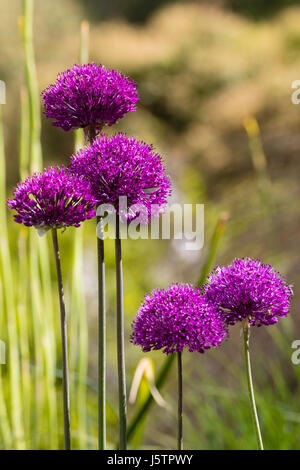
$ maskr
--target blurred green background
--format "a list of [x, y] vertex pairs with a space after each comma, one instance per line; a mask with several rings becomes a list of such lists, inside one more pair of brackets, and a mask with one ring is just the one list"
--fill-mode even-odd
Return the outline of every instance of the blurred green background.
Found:
[[[291, 363], [291, 343], [300, 337], [297, 312], [300, 280], [299, 245], [300, 107], [291, 103], [292, 81], [300, 79], [300, 1], [229, 1], [206, 2], [115, 0], [109, 2], [69, 0], [35, 1], [34, 24], [34, 42], [39, 92], [62, 71], [79, 61], [81, 21], [90, 20], [90, 60], [115, 68], [133, 77], [138, 83], [140, 98], [137, 112], [128, 115], [107, 132], [125, 131], [154, 144], [163, 157], [173, 183], [173, 202], [205, 204], [205, 247], [199, 252], [185, 252], [180, 241], [128, 241], [124, 243], [124, 261], [128, 392], [138, 363], [145, 355], [129, 343], [130, 324], [146, 292], [174, 281], [196, 283], [209, 254], [209, 244], [218, 219], [225, 211], [230, 218], [221, 239], [215, 263], [229, 263], [234, 257], [251, 256], [272, 263], [295, 287], [291, 317], [271, 327], [252, 330], [251, 343], [255, 387], [264, 441], [266, 449], [300, 449], [300, 408], [299, 391], [300, 367]], [[7, 188], [1, 192], [1, 297], [0, 338], [7, 343], [8, 365], [0, 365], [0, 448], [55, 448], [62, 446], [63, 434], [60, 395], [61, 378], [57, 296], [53, 261], [47, 265], [48, 240], [39, 241], [35, 232], [12, 223], [12, 215], [8, 213], [8, 249], [3, 200], [20, 178], [20, 154], [24, 176], [30, 157], [27, 99], [24, 49], [20, 35], [21, 2], [0, 0], [1, 14], [0, 39], [0, 79], [7, 83], [7, 103], [2, 108], [5, 143]], [[218, 350], [201, 355], [184, 353], [184, 441], [186, 449], [253, 449], [255, 444], [244, 374], [240, 330], [238, 326], [231, 329], [230, 339]], [[90, 220], [79, 230], [70, 229], [60, 237], [69, 321], [73, 448], [97, 448], [96, 370], [97, 360], [96, 248], [94, 223]], [[174, 366], [161, 392], [167, 406], [153, 405], [131, 439], [131, 447], [167, 449], [176, 447], [176, 371]], [[117, 390], [115, 335], [115, 292], [113, 243], [106, 242], [108, 303], [108, 438], [111, 449], [117, 442]], [[74, 149], [74, 134], [60, 131], [42, 116], [41, 139], [44, 165], [67, 162]], [[150, 393], [145, 373], [136, 402], [128, 405], [129, 423]], [[164, 357], [157, 352], [146, 356], [153, 360], [154, 373], [157, 378]], [[5, 184], [2, 161], [1, 179]]]

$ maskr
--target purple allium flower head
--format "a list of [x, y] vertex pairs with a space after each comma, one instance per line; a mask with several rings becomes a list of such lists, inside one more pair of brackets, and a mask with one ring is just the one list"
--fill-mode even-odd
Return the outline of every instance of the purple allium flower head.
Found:
[[104, 65], [92, 63], [84, 65], [75, 65], [70, 69], [58, 75], [56, 81], [48, 86], [42, 93], [42, 97], [45, 105], [45, 113], [48, 118], [54, 119], [53, 125], [60, 127], [65, 131], [82, 127], [91, 126], [101, 128], [104, 124], [113, 125], [119, 119], [129, 112], [135, 111], [138, 98], [136, 83], [129, 78], [114, 70], [107, 69]]
[[14, 220], [27, 226], [34, 226], [42, 233], [49, 228], [60, 228], [70, 226], [78, 227], [85, 220], [95, 216], [95, 200], [92, 195], [89, 184], [84, 178], [74, 175], [67, 174], [65, 167], [50, 167], [46, 169], [41, 173], [34, 173], [32, 177], [28, 177], [25, 181], [18, 184], [14, 192], [14, 198], [7, 200], [8, 207], [15, 210]]
[[[99, 204], [112, 204], [123, 220], [131, 220], [138, 216], [140, 220], [146, 223], [150, 220], [151, 214], [155, 216], [162, 212], [169, 196], [171, 187], [170, 180], [166, 173], [160, 156], [154, 150], [152, 146], [121, 133], [108, 137], [104, 135], [95, 139], [93, 143], [72, 156], [69, 169], [71, 173], [85, 176], [90, 183], [93, 193]], [[119, 204], [119, 197], [127, 197], [127, 208]]]
[[235, 259], [230, 265], [223, 267], [217, 266], [208, 278], [208, 282], [204, 286], [204, 292], [207, 299], [219, 308], [227, 324], [233, 324], [247, 318], [250, 324], [257, 326], [268, 325], [276, 323], [279, 317], [284, 317], [289, 313], [290, 307], [290, 300], [293, 294], [292, 289], [281, 276], [272, 266], [263, 264], [259, 259], [244, 258], [242, 259]]
[[165, 354], [181, 352], [186, 346], [190, 352], [196, 351], [203, 353], [211, 347], [217, 347], [227, 337], [227, 330], [224, 326], [224, 322], [217, 310], [213, 305], [208, 303], [201, 294], [199, 289], [195, 289], [190, 285], [173, 284], [166, 289], [158, 290], [154, 290], [151, 295], [146, 295], [144, 302], [140, 308], [132, 324], [133, 332], [131, 340], [135, 345], [139, 345], [144, 352], [162, 349]]

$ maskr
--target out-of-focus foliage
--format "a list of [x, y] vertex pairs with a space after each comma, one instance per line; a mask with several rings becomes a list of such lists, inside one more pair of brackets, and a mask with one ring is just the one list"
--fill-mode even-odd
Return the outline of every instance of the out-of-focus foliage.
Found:
[[[149, 15], [153, 14], [156, 10], [166, 4], [175, 3], [181, 0], [150, 0], [142, 2], [138, 0], [112, 0], [109, 2], [99, 2], [99, 0], [77, 0], [88, 8], [89, 19], [92, 21], [117, 17], [118, 18], [123, 17], [132, 22], [142, 22], [148, 19]], [[194, 0], [193, 3], [200, 5], [207, 5], [222, 6], [226, 8], [250, 17], [261, 18], [271, 15], [277, 12], [281, 9], [291, 5], [298, 4], [299, 0], [285, 0], [285, 3], [280, 0], [273, 0], [272, 2], [259, 0]], [[192, 0], [185, 0], [190, 3]]]
[[[300, 448], [299, 367], [290, 362], [292, 340], [297, 339], [300, 275], [298, 258], [300, 222], [299, 197], [300, 107], [291, 103], [291, 82], [300, 78], [300, 8], [284, 9], [267, 21], [256, 22], [224, 9], [196, 4], [173, 2], [156, 11], [144, 24], [131, 24], [121, 19], [94, 22], [91, 29], [91, 59], [128, 73], [138, 82], [141, 98], [138, 111], [126, 117], [111, 131], [123, 130], [155, 144], [164, 157], [174, 185], [173, 200], [185, 203], [205, 203], [205, 238], [210, 239], [218, 215], [223, 211], [230, 212], [230, 221], [217, 262], [228, 263], [236, 256], [257, 256], [275, 265], [295, 287], [295, 298], [291, 318], [269, 328], [258, 329], [252, 336], [254, 375], [266, 448]], [[254, 448], [255, 444], [246, 391], [238, 328], [233, 328], [230, 340], [219, 350], [200, 355], [184, 355], [185, 385], [185, 448]], [[130, 332], [130, 323], [145, 293], [173, 281], [197, 282], [207, 251], [207, 241], [201, 253], [184, 251], [180, 241], [128, 241], [124, 243], [125, 306], [127, 317], [127, 340]], [[80, 23], [89, 13], [85, 3], [74, 0], [36, 2], [35, 27], [35, 43], [40, 90], [56, 78], [56, 74], [78, 61]], [[0, 1], [2, 23], [0, 31], [0, 78], [7, 83], [7, 105], [3, 106], [8, 174], [8, 193], [18, 178], [17, 136], [19, 128], [19, 87], [23, 81], [23, 53], [18, 33], [17, 18], [20, 14], [18, 0]], [[89, 323], [88, 417], [88, 444], [95, 447], [97, 418], [95, 387], [97, 339], [94, 334], [96, 321], [96, 271], [94, 225], [91, 221], [84, 226], [84, 285]], [[114, 273], [113, 243], [109, 241], [106, 246], [109, 325], [108, 366], [109, 420], [108, 436], [111, 443], [116, 440], [116, 379]], [[172, 448], [175, 442], [174, 430], [175, 412], [163, 411], [154, 406], [147, 422], [143, 447]], [[74, 149], [73, 135], [62, 132], [43, 119], [42, 143], [45, 163], [65, 162]], [[71, 267], [73, 231], [69, 230], [62, 238], [63, 265], [68, 296]], [[261, 175], [255, 172], [253, 148], [263, 150], [266, 163], [263, 176], [268, 180], [268, 204], [261, 190]], [[128, 383], [142, 354], [128, 342]], [[255, 134], [256, 146], [249, 144], [245, 125], [255, 118], [261, 131]], [[176, 410], [173, 378], [161, 392], [168, 404]], [[17, 242], [21, 228], [10, 222], [9, 231], [12, 248]], [[155, 362], [157, 371], [161, 363], [160, 352], [149, 355]], [[15, 270], [19, 270], [19, 258], [12, 249]], [[22, 315], [29, 319], [32, 311], [27, 306]], [[134, 416], [136, 409], [129, 405], [129, 417]]]
[[[287, 155], [295, 156], [295, 140], [287, 138], [283, 144], [284, 134], [288, 137], [297, 132], [299, 124], [299, 114], [297, 106], [290, 106], [291, 80], [297, 78], [299, 63], [299, 45], [298, 24], [300, 13], [298, 9], [286, 10], [270, 22], [256, 24], [232, 14], [211, 8], [176, 4], [159, 11], [144, 27], [133, 26], [121, 21], [100, 23], [93, 26], [91, 36], [91, 58], [131, 74], [138, 82], [141, 95], [140, 111], [120, 122], [120, 129], [127, 129], [158, 143], [176, 165], [187, 159], [194, 158], [199, 169], [203, 170], [206, 177], [217, 173], [218, 178], [250, 169], [250, 163], [246, 136], [242, 126], [243, 120], [249, 115], [255, 115], [262, 126], [264, 143], [271, 164], [283, 164]], [[36, 23], [36, 44], [39, 80], [41, 88], [55, 79], [56, 73], [73, 64], [77, 59], [76, 51], [79, 44], [79, 21], [84, 12], [75, 7], [77, 2], [67, 1], [58, 3], [50, 16], [48, 2], [37, 2]], [[13, 0], [8, 8], [2, 8], [4, 19], [1, 31], [1, 43], [6, 45], [0, 59], [0, 76], [7, 81], [8, 95], [11, 105], [5, 109], [9, 129], [8, 136], [12, 151], [16, 156], [15, 139], [18, 123], [16, 117], [18, 102], [14, 95], [17, 84], [21, 81], [20, 68], [23, 59], [15, 19], [18, 14], [17, 0]], [[59, 133], [44, 121], [43, 129], [48, 159], [60, 159], [59, 155], [70, 153], [72, 144], [70, 134]], [[9, 169], [12, 176], [14, 162], [12, 158]]]

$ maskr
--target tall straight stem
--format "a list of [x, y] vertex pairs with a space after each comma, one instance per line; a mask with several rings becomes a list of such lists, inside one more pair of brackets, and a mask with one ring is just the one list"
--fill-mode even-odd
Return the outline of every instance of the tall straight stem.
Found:
[[[100, 450], [106, 450], [106, 307], [105, 284], [105, 267], [104, 244], [103, 222], [102, 217], [97, 216], [96, 220], [97, 224], [97, 254], [98, 276], [98, 446]], [[92, 144], [100, 131], [100, 127], [96, 128], [89, 126], [84, 129], [85, 144], [88, 145]]]
[[105, 310], [106, 312], [105, 297], [105, 264], [104, 249], [103, 226], [103, 221], [102, 217], [97, 216], [97, 248], [98, 270], [98, 348], [98, 442], [100, 450], [106, 450], [106, 317]]
[[252, 376], [251, 367], [249, 346], [250, 330], [250, 326], [248, 322], [243, 325], [244, 346], [245, 362], [247, 378], [249, 395], [251, 412], [255, 429], [257, 441], [257, 445], [259, 450], [263, 450], [263, 445], [260, 428], [255, 399], [254, 392]]
[[65, 307], [63, 286], [60, 259], [60, 254], [57, 235], [57, 229], [53, 228], [52, 233], [53, 244], [56, 266], [58, 286], [59, 298], [60, 305], [61, 327], [62, 354], [63, 376], [63, 403], [64, 425], [64, 434], [65, 450], [71, 450], [70, 422], [70, 408], [69, 385], [68, 358], [67, 333], [67, 327]]
[[120, 450], [126, 450], [127, 445], [126, 430], [126, 387], [125, 364], [124, 335], [124, 321], [123, 298], [123, 284], [122, 261], [121, 241], [120, 234], [120, 225], [119, 214], [116, 217], [116, 230], [115, 247], [116, 269], [116, 284], [117, 306], [117, 348], [118, 370], [119, 409], [119, 436]]
[[183, 450], [183, 416], [182, 418], [183, 412], [183, 398], [182, 377], [182, 353], [178, 351], [177, 355], [178, 375], [178, 428], [177, 445], [177, 449], [179, 450]]

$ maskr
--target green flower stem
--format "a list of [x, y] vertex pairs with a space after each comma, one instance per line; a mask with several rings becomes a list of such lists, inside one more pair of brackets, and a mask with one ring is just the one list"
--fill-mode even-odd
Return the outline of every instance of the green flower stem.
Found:
[[52, 233], [53, 244], [56, 266], [58, 286], [59, 298], [60, 305], [61, 325], [62, 354], [63, 376], [63, 403], [64, 425], [64, 434], [65, 450], [71, 450], [70, 420], [70, 407], [69, 384], [68, 357], [67, 328], [66, 316], [65, 307], [63, 286], [60, 259], [60, 255], [58, 243], [57, 233], [57, 229], [53, 228]]
[[115, 247], [116, 269], [116, 283], [117, 305], [117, 348], [118, 370], [119, 409], [119, 450], [126, 450], [127, 445], [126, 428], [127, 413], [126, 406], [126, 387], [125, 364], [124, 335], [124, 320], [123, 297], [123, 284], [122, 261], [120, 230], [120, 225], [119, 215], [116, 216], [116, 230]]
[[[97, 253], [98, 275], [98, 445], [100, 450], [106, 450], [106, 307], [105, 284], [105, 262], [104, 249], [103, 226], [102, 217], [97, 216]], [[101, 130], [100, 125], [96, 128], [92, 126], [87, 126], [84, 130], [84, 134], [86, 145], [92, 144]]]
[[177, 449], [179, 450], [183, 450], [183, 416], [182, 418], [183, 412], [183, 399], [182, 378], [182, 353], [178, 351], [177, 355], [178, 373], [178, 428]]
[[104, 250], [103, 227], [103, 218], [97, 216], [97, 248], [98, 270], [98, 442], [100, 450], [106, 450], [106, 319], [105, 280], [105, 263]]
[[256, 406], [254, 393], [252, 376], [251, 367], [249, 346], [250, 330], [250, 326], [248, 320], [243, 326], [244, 346], [245, 362], [247, 378], [249, 394], [250, 404], [252, 416], [256, 434], [258, 449], [263, 451], [263, 445], [260, 428], [258, 416]]

